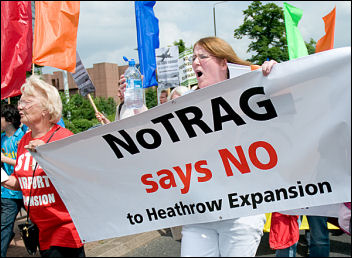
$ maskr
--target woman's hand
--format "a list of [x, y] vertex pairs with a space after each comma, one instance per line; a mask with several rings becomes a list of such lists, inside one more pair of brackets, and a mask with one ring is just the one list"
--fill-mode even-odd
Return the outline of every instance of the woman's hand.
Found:
[[28, 145], [26, 145], [23, 147], [29, 151], [36, 152], [36, 147], [41, 145], [45, 144], [45, 142], [41, 140], [40, 140], [36, 139], [38, 140], [33, 140], [28, 143]]
[[102, 123], [106, 124], [110, 123], [110, 120], [105, 117], [101, 112], [96, 112], [95, 114], [96, 118], [100, 121], [98, 122], [104, 122]]
[[[124, 75], [123, 73], [120, 77], [119, 83], [119, 87], [122, 94], [123, 97], [124, 95], [124, 93], [127, 85], [125, 76]], [[143, 81], [144, 76], [142, 75], [141, 74], [142, 83]]]
[[266, 76], [271, 72], [272, 68], [275, 64], [276, 64], [278, 63], [274, 60], [269, 60], [271, 61], [265, 61], [262, 65], [262, 71], [264, 76]]

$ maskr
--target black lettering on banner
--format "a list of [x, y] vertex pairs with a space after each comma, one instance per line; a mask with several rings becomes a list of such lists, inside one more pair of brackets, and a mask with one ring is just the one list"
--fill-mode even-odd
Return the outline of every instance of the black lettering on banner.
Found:
[[126, 150], [131, 154], [135, 154], [140, 152], [139, 151], [136, 145], [132, 139], [125, 130], [120, 130], [119, 132], [124, 138], [126, 142], [125, 142], [114, 136], [110, 134], [107, 134], [102, 136], [104, 139], [110, 146], [114, 152], [118, 159], [123, 158], [123, 155], [118, 147], [118, 145], [122, 147]]
[[275, 201], [274, 193], [271, 191], [265, 191], [264, 194], [266, 194], [264, 198], [264, 201], [267, 202], [271, 202]]
[[281, 200], [280, 193], [283, 193], [283, 197], [284, 199], [288, 199], [288, 197], [287, 192], [285, 188], [279, 188], [281, 189], [276, 189], [275, 191], [276, 195], [276, 199], [279, 200]]
[[288, 188], [288, 192], [290, 193], [290, 199], [295, 198], [299, 195], [298, 194], [296, 190], [295, 192], [296, 188], [296, 186], [292, 186]]
[[237, 204], [233, 204], [238, 201], [238, 199], [233, 197], [237, 196], [237, 193], [231, 193], [233, 194], [228, 194], [228, 196], [229, 204], [230, 208], [236, 208], [240, 206]]
[[252, 204], [248, 201], [249, 195], [250, 194], [245, 194], [247, 195], [242, 196], [244, 195], [240, 195], [240, 197], [242, 201], [242, 202], [241, 206], [250, 205]]
[[[231, 120], [235, 122], [237, 126], [241, 125], [246, 124], [245, 122], [232, 108], [222, 97], [218, 97], [211, 100], [213, 115], [214, 131], [217, 131], [222, 130], [222, 125], [223, 123]], [[227, 114], [221, 117], [220, 106], [225, 110]]]
[[318, 187], [316, 185], [312, 184], [309, 184], [305, 186], [305, 190], [308, 195], [315, 195], [318, 191]]
[[[252, 206], [253, 210], [257, 208], [259, 204], [263, 203], [263, 200], [265, 203], [272, 202], [278, 202], [283, 199], [285, 200], [290, 199], [294, 199], [298, 197], [305, 197], [305, 192], [309, 196], [320, 194], [326, 194], [322, 186], [326, 186], [327, 194], [333, 191], [332, 190], [330, 183], [325, 181], [317, 184], [311, 183], [307, 184], [303, 187], [300, 181], [297, 182], [297, 186], [292, 186], [285, 188], [273, 189], [273, 191], [268, 190], [264, 192], [264, 198], [262, 193], [258, 192], [249, 194], [238, 195], [242, 201], [241, 205], [237, 205], [238, 199], [234, 197], [236, 197], [238, 193], [232, 193], [228, 195], [229, 204], [230, 208], [236, 208], [246, 206]], [[250, 195], [252, 203], [248, 200]], [[297, 187], [298, 185], [299, 193], [297, 191]], [[287, 194], [290, 193], [290, 195]]]
[[154, 124], [161, 123], [164, 127], [169, 135], [172, 141], [172, 142], [176, 142], [180, 141], [180, 139], [177, 134], [175, 130], [169, 120], [172, 118], [174, 118], [173, 114], [169, 113], [159, 117], [152, 120], [151, 120]]
[[320, 193], [324, 193], [324, 191], [323, 186], [325, 185], [327, 190], [329, 193], [332, 192], [331, 185], [330, 186], [329, 182], [321, 182], [323, 183], [318, 183], [318, 185]]
[[249, 99], [253, 96], [259, 94], [265, 95], [263, 87], [254, 87], [245, 91], [241, 94], [240, 101], [240, 106], [243, 112], [249, 117], [255, 120], [261, 121], [273, 119], [273, 118], [277, 117], [277, 114], [275, 109], [270, 99], [265, 100], [258, 102], [257, 103], [259, 107], [264, 107], [266, 111], [266, 113], [262, 114], [254, 112], [249, 106], [248, 103], [249, 103]]
[[[257, 192], [258, 193], [251, 194], [251, 197], [253, 209], [256, 209], [257, 208], [257, 204], [258, 204], [262, 203], [263, 199], [263, 197], [261, 193]], [[258, 199], [255, 197], [259, 197], [259, 199]]]
[[[179, 118], [190, 138], [196, 137], [197, 136], [193, 128], [193, 125], [197, 125], [205, 134], [211, 133], [212, 131], [206, 123], [202, 120], [201, 119], [203, 114], [202, 113], [201, 109], [195, 106], [191, 106], [182, 109], [175, 112]], [[186, 114], [187, 114], [190, 113], [194, 115], [194, 117], [192, 118], [188, 118]]]
[[[160, 146], [161, 144], [161, 137], [157, 131], [149, 128], [150, 129], [143, 129], [137, 132], [136, 137], [137, 140], [141, 146], [147, 149], [154, 149]], [[153, 143], [147, 143], [145, 139], [144, 140], [144, 135], [147, 133], [151, 135], [153, 139]]]

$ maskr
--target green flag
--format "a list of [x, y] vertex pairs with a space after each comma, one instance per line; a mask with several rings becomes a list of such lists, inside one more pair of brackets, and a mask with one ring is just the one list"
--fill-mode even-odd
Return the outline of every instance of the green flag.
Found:
[[289, 56], [289, 60], [309, 55], [304, 41], [301, 35], [297, 26], [303, 14], [302, 10], [284, 2], [284, 13], [286, 33]]

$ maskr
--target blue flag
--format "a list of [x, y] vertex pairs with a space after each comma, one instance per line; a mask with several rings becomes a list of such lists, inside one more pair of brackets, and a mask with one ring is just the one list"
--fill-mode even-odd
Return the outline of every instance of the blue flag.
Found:
[[144, 77], [143, 82], [143, 88], [147, 88], [153, 86], [157, 86], [158, 84], [156, 78], [156, 66], [155, 49], [159, 47], [159, 23], [157, 19], [154, 14], [153, 7], [156, 1], [135, 1], [135, 8], [136, 24], [137, 32], [138, 52], [140, 65], [140, 69], [141, 73]]

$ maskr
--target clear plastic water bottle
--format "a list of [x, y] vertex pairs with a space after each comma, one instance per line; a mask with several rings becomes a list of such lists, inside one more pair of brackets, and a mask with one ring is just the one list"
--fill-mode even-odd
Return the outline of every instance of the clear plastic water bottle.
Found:
[[124, 55], [123, 59], [129, 63], [129, 66], [125, 72], [124, 75], [126, 79], [126, 88], [124, 96], [124, 103], [126, 106], [126, 108], [137, 109], [142, 107], [144, 103], [143, 91], [142, 84], [141, 74], [137, 68], [136, 68], [134, 59], [132, 59], [128, 60]]

